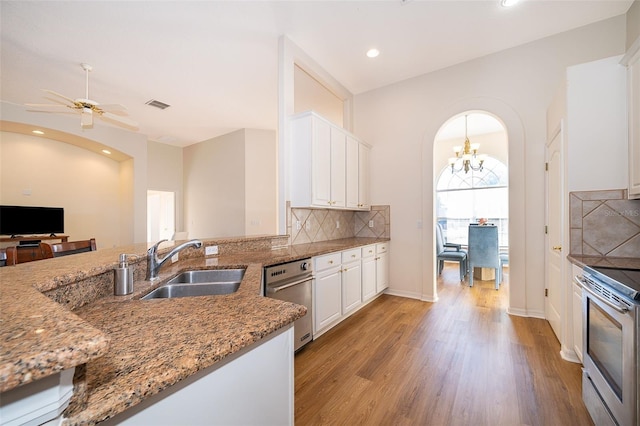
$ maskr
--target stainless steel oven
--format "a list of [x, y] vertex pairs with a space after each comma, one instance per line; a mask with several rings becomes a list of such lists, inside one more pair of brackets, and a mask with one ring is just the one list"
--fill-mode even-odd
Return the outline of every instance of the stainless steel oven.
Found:
[[264, 296], [303, 305], [307, 308], [307, 314], [294, 322], [294, 349], [297, 353], [304, 345], [312, 340], [312, 310], [313, 306], [312, 299], [312, 288], [313, 274], [312, 263], [309, 258], [267, 267], [264, 270]]
[[581, 280], [583, 292], [583, 362], [584, 366], [583, 381], [583, 399], [596, 425], [606, 424], [629, 425], [638, 425], [640, 420], [639, 387], [639, 361], [638, 340], [639, 328], [640, 271], [597, 267], [585, 267]]

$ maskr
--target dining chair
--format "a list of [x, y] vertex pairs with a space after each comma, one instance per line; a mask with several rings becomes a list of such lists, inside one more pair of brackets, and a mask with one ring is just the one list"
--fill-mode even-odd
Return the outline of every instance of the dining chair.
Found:
[[80, 253], [92, 251], [96, 251], [96, 243], [95, 238], [92, 238], [88, 240], [82, 240], [70, 242], [64, 242], [52, 244], [43, 244], [50, 248], [47, 249], [42, 250], [51, 254], [50, 258], [51, 257], [58, 257]]
[[460, 277], [460, 281], [463, 281], [468, 269], [467, 268], [467, 252], [461, 249], [461, 245], [458, 244], [446, 243], [443, 234], [443, 230], [441, 224], [436, 224], [436, 250], [438, 266], [438, 275], [441, 275], [444, 265], [444, 261], [448, 261], [459, 262]]
[[0, 249], [0, 266], [14, 266], [17, 262], [17, 253], [15, 247], [8, 247]]
[[469, 285], [473, 287], [473, 268], [479, 267], [482, 268], [495, 268], [495, 287], [498, 291], [502, 278], [502, 262], [499, 251], [498, 232], [497, 226], [493, 225], [482, 225], [480, 226], [469, 226], [468, 231], [468, 264], [470, 273], [469, 276]]

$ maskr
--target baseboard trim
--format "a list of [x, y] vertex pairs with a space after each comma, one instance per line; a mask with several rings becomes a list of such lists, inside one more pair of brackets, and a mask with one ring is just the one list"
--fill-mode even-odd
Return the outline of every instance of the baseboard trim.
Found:
[[561, 357], [565, 360], [573, 363], [582, 364], [575, 351], [566, 347], [562, 346], [560, 352]]

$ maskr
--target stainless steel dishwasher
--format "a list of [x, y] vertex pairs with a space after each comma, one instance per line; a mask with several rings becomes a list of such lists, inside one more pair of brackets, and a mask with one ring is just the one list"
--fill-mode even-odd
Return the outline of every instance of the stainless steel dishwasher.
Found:
[[294, 322], [294, 349], [296, 352], [306, 344], [312, 340], [312, 311], [313, 307], [312, 298], [312, 287], [313, 273], [311, 260], [309, 258], [300, 260], [271, 266], [264, 268], [264, 296], [303, 305], [307, 308], [307, 314]]

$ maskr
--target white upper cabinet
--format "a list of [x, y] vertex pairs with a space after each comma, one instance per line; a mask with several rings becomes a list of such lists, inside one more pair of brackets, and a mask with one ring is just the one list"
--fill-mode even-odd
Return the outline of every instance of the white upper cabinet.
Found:
[[311, 180], [312, 189], [311, 193], [313, 197], [310, 204], [321, 205], [326, 205], [330, 204], [331, 196], [331, 129], [327, 122], [318, 121], [314, 123], [310, 122], [309, 130], [312, 134], [311, 143], [311, 167], [312, 175], [316, 178]]
[[370, 187], [369, 178], [369, 172], [370, 150], [369, 146], [359, 142], [358, 171], [358, 209], [370, 210], [371, 204], [369, 191]]
[[629, 52], [631, 55], [627, 63], [628, 87], [628, 114], [629, 168], [629, 180], [628, 197], [631, 199], [640, 199], [640, 46], [640, 37], [634, 44], [635, 48], [635, 52]]
[[347, 168], [346, 173], [346, 206], [350, 209], [359, 209], [359, 144], [357, 140], [347, 135], [346, 142], [346, 164]]
[[368, 194], [369, 147], [358, 140], [345, 130], [329, 122], [313, 112], [307, 112], [291, 117], [291, 207], [318, 207], [355, 210], [370, 210]]
[[346, 207], [346, 135], [342, 130], [336, 127], [331, 127], [331, 139], [330, 154], [331, 158], [330, 173], [330, 181], [331, 195], [329, 203], [330, 207]]

